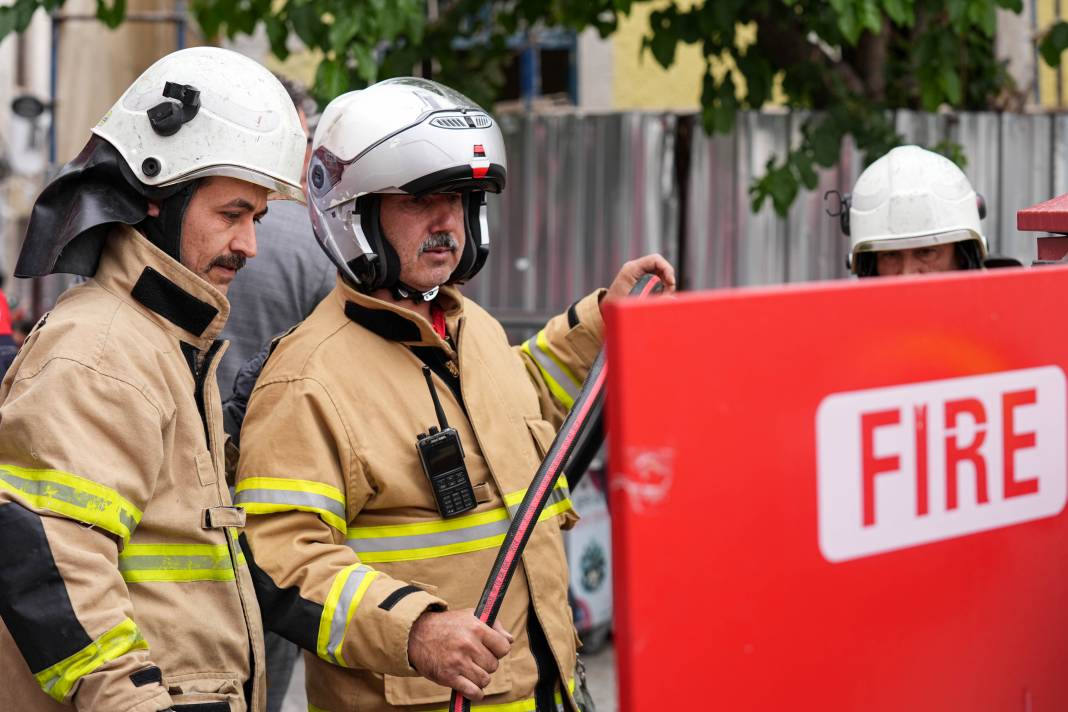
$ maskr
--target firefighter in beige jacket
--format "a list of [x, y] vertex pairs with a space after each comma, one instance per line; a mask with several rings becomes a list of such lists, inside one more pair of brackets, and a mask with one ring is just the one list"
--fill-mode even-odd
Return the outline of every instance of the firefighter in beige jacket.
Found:
[[[253, 219], [264, 211], [270, 190], [299, 198], [304, 139], [297, 115], [282, 86], [257, 63], [223, 49], [198, 48], [167, 55], [143, 74], [98, 125], [84, 151], [48, 185], [36, 203], [16, 273], [24, 277], [71, 271], [91, 278], [66, 293], [34, 329], [0, 387], [0, 670], [0, 709], [24, 712], [71, 709], [98, 712], [155, 712], [172, 708], [198, 712], [262, 710], [264, 706], [262, 629], [252, 581], [236, 540], [244, 515], [232, 505], [223, 473], [221, 409], [213, 371], [226, 344], [214, 341], [227, 317], [226, 287], [243, 260], [256, 254]], [[257, 116], [274, 116], [271, 127], [257, 126]]]
[[[567, 600], [567, 570], [561, 534], [575, 519], [564, 480], [560, 480], [530, 540], [494, 630], [470, 615], [516, 508], [601, 346], [603, 326], [599, 306], [603, 290], [583, 298], [519, 348], [510, 347], [500, 323], [450, 285], [473, 277], [487, 256], [484, 192], [502, 190], [506, 173], [502, 138], [492, 118], [457, 93], [426, 80], [402, 79], [344, 95], [327, 106], [317, 130], [309, 176], [315, 234], [342, 272], [335, 289], [304, 323], [277, 341], [252, 395], [243, 428], [236, 501], [248, 511], [248, 542], [266, 624], [306, 648], [308, 709], [335, 712], [402, 709], [443, 710], [453, 688], [480, 702], [474, 707], [507, 711], [575, 709], [576, 637]], [[416, 437], [438, 423], [423, 367], [431, 368], [433, 390], [459, 436], [473, 493], [471, 509], [447, 518], [440, 509], [416, 449]], [[628, 264], [609, 292], [625, 293], [643, 271], [658, 271], [672, 284], [671, 266], [654, 256]], [[463, 506], [462, 494], [448, 495]]]

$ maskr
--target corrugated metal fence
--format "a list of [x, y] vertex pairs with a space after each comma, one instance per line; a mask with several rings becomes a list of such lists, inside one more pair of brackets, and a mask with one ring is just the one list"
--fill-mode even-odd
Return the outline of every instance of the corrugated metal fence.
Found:
[[[847, 141], [838, 165], [821, 173], [818, 190], [801, 193], [786, 219], [775, 215], [769, 201], [759, 213], [751, 213], [748, 187], [772, 155], [781, 156], [799, 140], [804, 114], [742, 113], [731, 135], [709, 137], [695, 127], [691, 116], [628, 113], [599, 115], [530, 115], [501, 117], [509, 155], [509, 184], [503, 196], [491, 200], [492, 253], [486, 269], [466, 290], [518, 331], [564, 309], [574, 298], [609, 281], [623, 260], [658, 250], [678, 265], [686, 288], [699, 289], [847, 277], [844, 260], [849, 245], [835, 219], [827, 216], [822, 195], [827, 189], [849, 191], [863, 167], [861, 157]], [[1034, 256], [1034, 235], [1015, 230], [1016, 210], [1068, 191], [1068, 115], [1018, 115], [987, 113], [936, 115], [902, 111], [895, 114], [895, 126], [907, 141], [931, 146], [947, 139], [961, 143], [968, 162], [964, 172], [987, 201], [988, 213], [984, 225], [992, 251], [1029, 262]]]

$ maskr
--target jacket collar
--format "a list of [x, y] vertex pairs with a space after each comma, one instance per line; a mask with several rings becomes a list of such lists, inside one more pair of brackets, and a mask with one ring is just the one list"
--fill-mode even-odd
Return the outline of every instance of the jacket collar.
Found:
[[[427, 346], [452, 350], [448, 344], [438, 336], [429, 322], [419, 314], [400, 305], [375, 298], [357, 291], [339, 276], [334, 294], [348, 318], [383, 338], [412, 347]], [[463, 298], [457, 287], [443, 286], [434, 302], [437, 307], [444, 310], [447, 323], [452, 324], [463, 315]]]
[[208, 348], [219, 334], [229, 314], [229, 303], [223, 294], [154, 245], [138, 231], [128, 226], [118, 226], [108, 236], [94, 280], [107, 290], [121, 297], [171, 335], [202, 350]]

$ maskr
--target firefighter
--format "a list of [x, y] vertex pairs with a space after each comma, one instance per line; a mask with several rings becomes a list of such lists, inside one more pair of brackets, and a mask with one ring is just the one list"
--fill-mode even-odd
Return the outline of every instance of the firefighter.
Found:
[[263, 647], [259, 608], [236, 537], [244, 515], [232, 505], [223, 473], [223, 429], [214, 369], [225, 344], [215, 339], [227, 317], [226, 287], [243, 262], [257, 253], [253, 226], [272, 195], [301, 200], [300, 174], [306, 141], [293, 105], [280, 84], [266, 69], [233, 51], [197, 47], [167, 55], [143, 73], [96, 126], [83, 151], [43, 190], [34, 207], [15, 274], [26, 278], [64, 271], [91, 278], [65, 293], [29, 336], [0, 388], [0, 653], [4, 675], [2, 708], [26, 712], [74, 709], [83, 711], [264, 710]]
[[[254, 575], [274, 590], [261, 599], [266, 624], [306, 649], [309, 708], [336, 712], [352, 709], [394, 710], [426, 705], [444, 708], [453, 689], [485, 704], [528, 710], [574, 709], [576, 651], [561, 530], [575, 522], [565, 481], [558, 482], [493, 629], [471, 615], [508, 525], [509, 508], [518, 505], [602, 344], [601, 301], [626, 294], [644, 272], [654, 272], [673, 288], [673, 268], [656, 254], [626, 263], [610, 287], [580, 299], [519, 348], [509, 347], [502, 326], [455, 287], [477, 275], [489, 251], [485, 195], [502, 191], [507, 177], [504, 144], [496, 121], [466, 97], [426, 79], [392, 79], [333, 100], [319, 120], [309, 172], [309, 207], [316, 236], [340, 270], [336, 287], [306, 321], [278, 342], [255, 386], [243, 426], [236, 501], [249, 513], [246, 533]], [[462, 449], [421, 450], [419, 434], [437, 433], [436, 397]]]
[[861, 175], [855, 185], [842, 220], [842, 228], [851, 238], [850, 268], [859, 277], [898, 275], [981, 268], [987, 255], [987, 242], [979, 223], [985, 212], [982, 201], [960, 168], [943, 156], [916, 146], [896, 147], [871, 164]]

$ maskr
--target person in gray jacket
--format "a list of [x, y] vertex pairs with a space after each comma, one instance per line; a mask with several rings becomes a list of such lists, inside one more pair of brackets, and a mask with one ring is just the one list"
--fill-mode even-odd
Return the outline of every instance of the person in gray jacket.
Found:
[[[217, 379], [223, 399], [224, 428], [235, 444], [239, 443], [240, 428], [248, 398], [267, 355], [266, 345], [276, 336], [304, 319], [334, 287], [337, 269], [316, 243], [306, 206], [288, 201], [272, 201], [266, 214], [257, 226], [258, 256], [239, 270], [229, 287], [230, 316], [219, 338], [230, 340], [230, 345], [217, 370]], [[268, 712], [280, 712], [299, 650], [295, 645], [272, 633], [266, 633], [265, 640], [267, 658]], [[307, 113], [314, 105], [306, 90], [291, 80], [278, 77], [294, 102], [306, 134], [308, 130]], [[305, 189], [310, 147], [310, 136], [301, 181]]]

